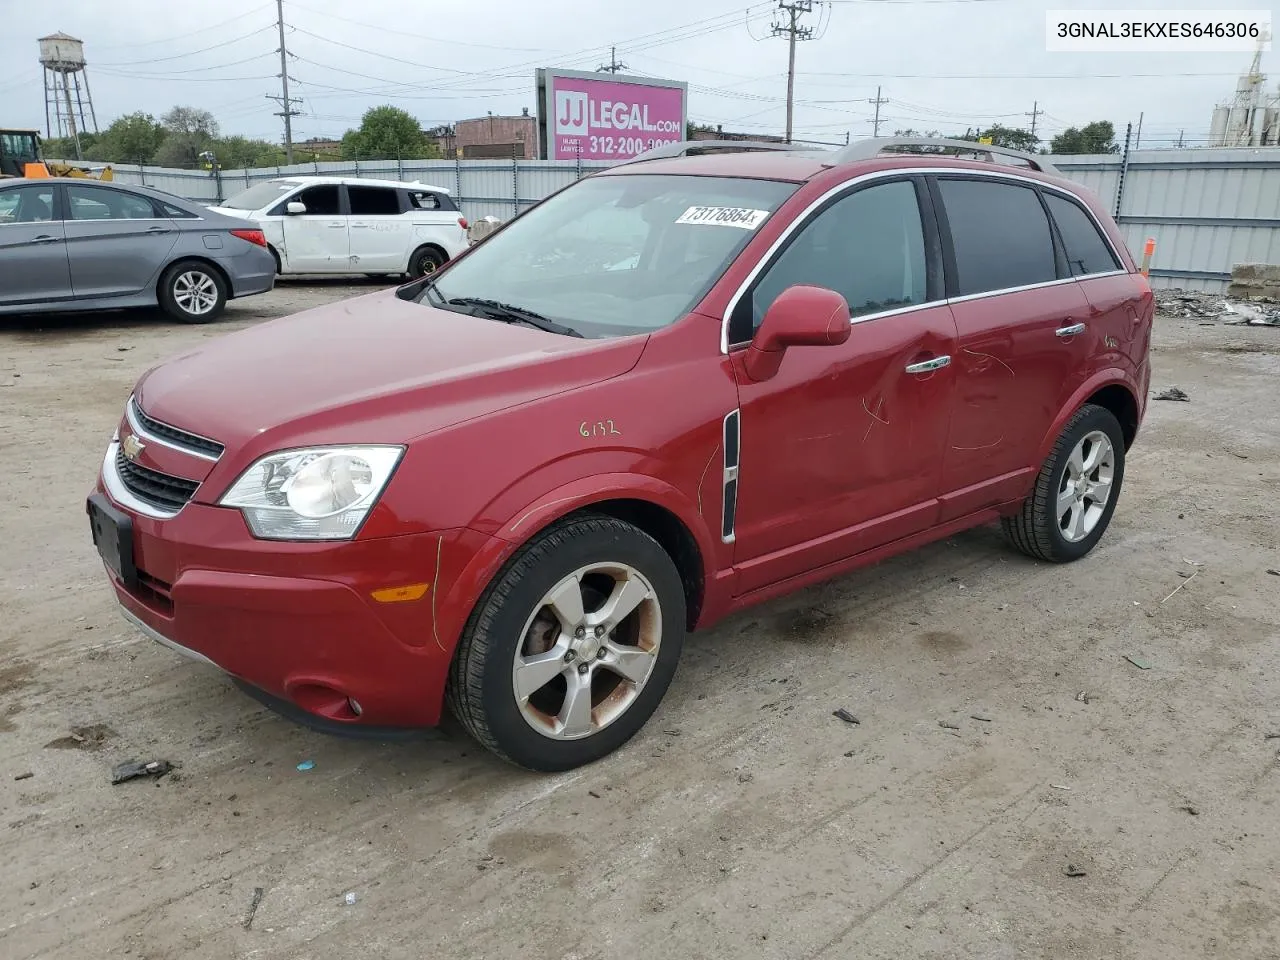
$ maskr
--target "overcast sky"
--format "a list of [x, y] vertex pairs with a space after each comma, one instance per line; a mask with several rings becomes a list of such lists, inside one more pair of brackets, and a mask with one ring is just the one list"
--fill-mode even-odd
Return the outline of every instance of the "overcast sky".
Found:
[[[534, 110], [533, 71], [539, 65], [592, 70], [608, 59], [611, 43], [630, 72], [688, 81], [690, 119], [750, 132], [783, 132], [787, 43], [768, 36], [774, 3], [733, 4], [732, 0], [606, 0], [284, 0], [293, 95], [302, 99], [294, 137], [339, 136], [370, 106], [389, 102], [408, 110], [426, 126], [470, 117]], [[1206, 137], [1213, 106], [1230, 95], [1251, 54], [1049, 53], [1045, 50], [1045, 10], [1066, 8], [1189, 9], [1210, 7], [1265, 8], [1258, 0], [1162, 0], [835, 0], [808, 17], [816, 36], [797, 48], [796, 138], [837, 141], [870, 134], [877, 84], [882, 86], [882, 134], [904, 126], [949, 132], [996, 122], [1026, 126], [1034, 103], [1039, 102], [1038, 132], [1048, 135], [1098, 119], [1112, 120], [1120, 133], [1143, 112], [1143, 144], [1170, 146], [1183, 130], [1189, 141]], [[224, 131], [280, 141], [281, 125], [265, 95], [279, 92], [275, 0], [61, 0], [57, 4], [0, 0], [0, 126], [44, 127], [45, 117], [36, 39], [59, 30], [83, 39], [99, 126], [124, 113], [141, 110], [158, 116], [177, 103], [213, 111]], [[1275, 63], [1271, 52], [1263, 54], [1264, 70]]]

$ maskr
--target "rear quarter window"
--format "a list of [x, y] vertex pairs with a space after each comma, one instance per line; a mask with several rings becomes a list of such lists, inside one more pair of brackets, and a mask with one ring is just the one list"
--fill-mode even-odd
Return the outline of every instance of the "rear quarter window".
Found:
[[1091, 216], [1075, 201], [1046, 191], [1045, 198], [1063, 243], [1072, 276], [1081, 276], [1112, 271], [1120, 269], [1121, 265]]
[[1054, 247], [1049, 222], [1035, 189], [993, 180], [939, 178], [938, 185], [954, 249], [956, 296], [966, 296], [1058, 280]]

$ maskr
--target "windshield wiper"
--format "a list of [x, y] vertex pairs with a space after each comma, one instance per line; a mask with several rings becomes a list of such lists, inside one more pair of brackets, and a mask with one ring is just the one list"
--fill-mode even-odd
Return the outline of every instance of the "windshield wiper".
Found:
[[491, 299], [474, 297], [457, 297], [448, 299], [446, 303], [451, 305], [477, 308], [492, 319], [504, 322], [524, 324], [544, 331], [568, 336], [583, 337], [582, 333], [571, 327], [560, 324], [532, 311]]

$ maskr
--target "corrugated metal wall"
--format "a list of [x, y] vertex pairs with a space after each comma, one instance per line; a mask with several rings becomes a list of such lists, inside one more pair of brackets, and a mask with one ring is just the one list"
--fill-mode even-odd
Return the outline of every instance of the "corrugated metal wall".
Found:
[[[1093, 191], [1114, 214], [1119, 199], [1119, 223], [1131, 251], [1140, 257], [1145, 239], [1153, 236], [1158, 244], [1151, 268], [1152, 285], [1214, 291], [1225, 290], [1233, 264], [1248, 262], [1280, 264], [1280, 149], [1134, 151], [1125, 166], [1118, 155], [1051, 157], [1063, 174]], [[467, 160], [324, 162], [287, 167], [211, 173], [124, 165], [114, 168], [118, 181], [142, 183], [191, 199], [212, 203], [257, 182], [280, 176], [307, 174], [353, 175], [430, 183], [450, 190], [469, 219], [491, 215], [505, 220], [576, 179], [609, 164], [596, 161]]]

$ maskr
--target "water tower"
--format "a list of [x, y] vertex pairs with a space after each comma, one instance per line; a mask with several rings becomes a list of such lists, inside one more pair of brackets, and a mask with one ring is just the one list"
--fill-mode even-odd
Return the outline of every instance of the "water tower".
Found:
[[[83, 41], [60, 32], [39, 39], [40, 62], [43, 69], [46, 109], [46, 135], [74, 140], [77, 160], [81, 155], [79, 134], [91, 126], [94, 133], [99, 132], [87, 77]], [[80, 88], [83, 79], [83, 96]]]

